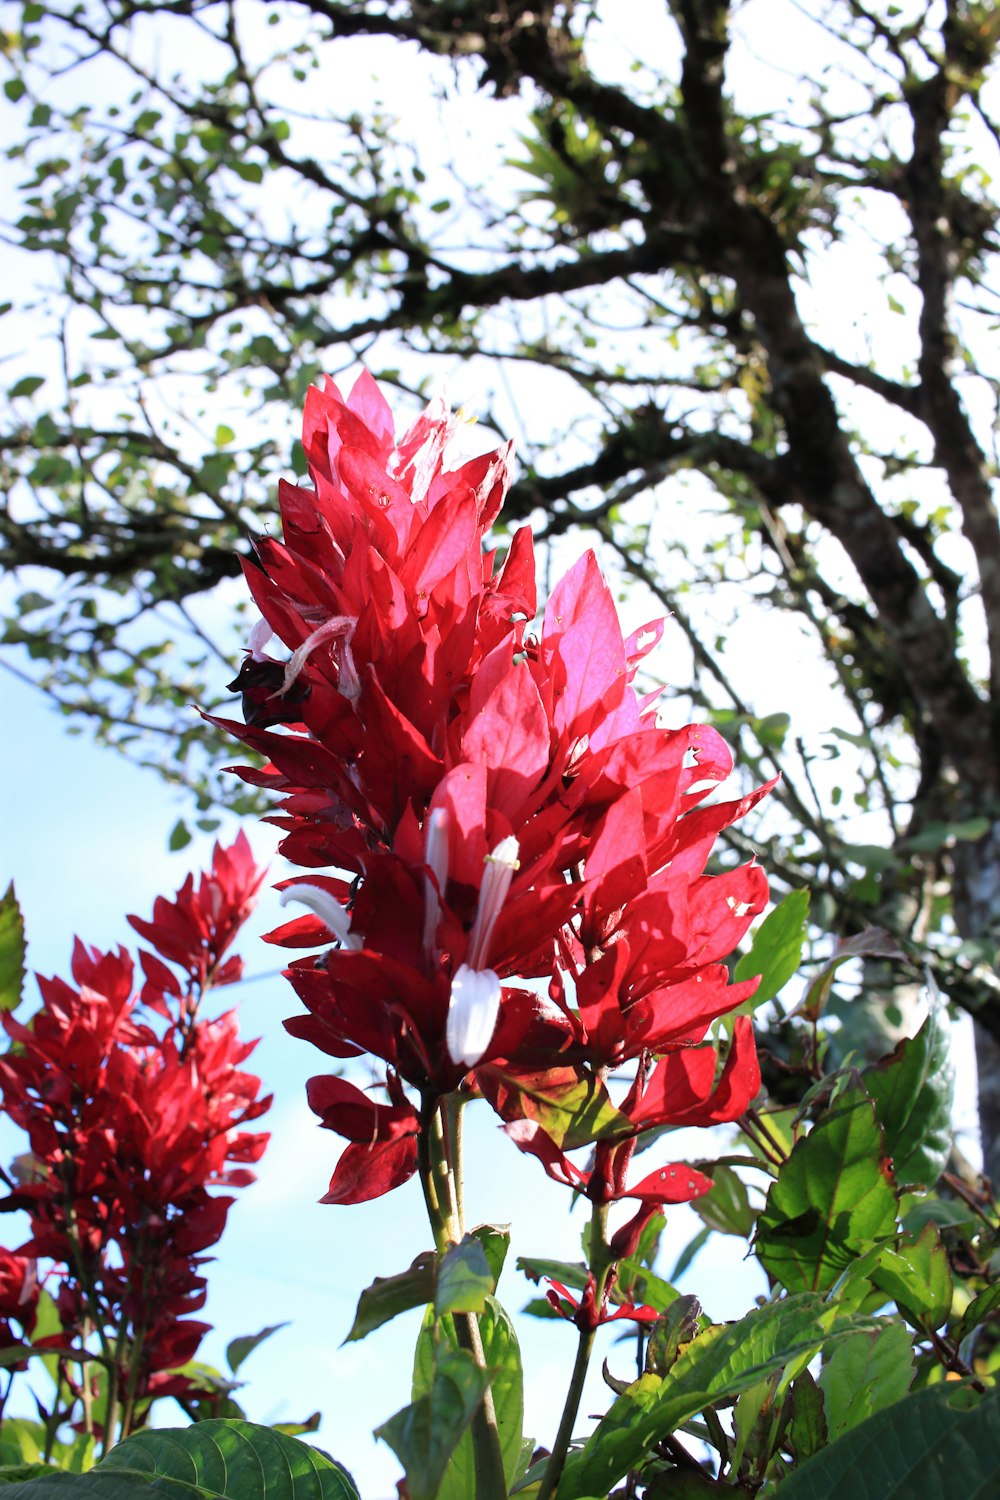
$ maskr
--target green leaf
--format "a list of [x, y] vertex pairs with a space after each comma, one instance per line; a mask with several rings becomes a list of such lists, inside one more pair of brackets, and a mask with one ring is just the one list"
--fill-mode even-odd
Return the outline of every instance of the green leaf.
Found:
[[48, 608], [53, 602], [49, 597], [33, 590], [29, 590], [18, 596], [15, 602], [15, 607], [19, 618], [23, 618], [42, 609]]
[[733, 977], [735, 982], [741, 982], [759, 974], [761, 978], [757, 991], [745, 1004], [752, 1010], [774, 997], [799, 969], [809, 913], [810, 894], [807, 888], [790, 892], [759, 926], [754, 934], [751, 949], [738, 960]]
[[831, 1441], [884, 1407], [905, 1397], [914, 1376], [912, 1340], [904, 1323], [893, 1321], [876, 1333], [859, 1333], [841, 1342], [826, 1362], [818, 1380], [824, 1396], [824, 1406], [829, 1436]]
[[225, 447], [233, 442], [235, 438], [235, 433], [233, 429], [225, 424], [219, 424], [216, 428], [214, 441], [217, 447], [221, 448]]
[[289, 1325], [287, 1321], [266, 1327], [254, 1335], [239, 1336], [227, 1345], [226, 1356], [230, 1371], [235, 1375], [248, 1356], [262, 1343], [278, 1331]]
[[0, 1011], [12, 1011], [21, 1001], [23, 994], [26, 946], [22, 914], [17, 901], [13, 882], [0, 902]]
[[603, 1083], [591, 1074], [562, 1083], [542, 1082], [502, 1074], [503, 1084], [526, 1118], [536, 1121], [560, 1150], [569, 1151], [597, 1141], [628, 1135], [632, 1129], [630, 1121], [614, 1107]]
[[41, 1423], [24, 1418], [9, 1418], [5, 1414], [0, 1441], [0, 1462], [6, 1465], [34, 1464], [43, 1462], [43, 1452], [45, 1441], [45, 1429]]
[[797, 1461], [801, 1463], [827, 1444], [828, 1438], [823, 1396], [815, 1380], [809, 1371], [805, 1369], [792, 1383], [790, 1393], [790, 1414], [788, 1430], [788, 1437]]
[[828, 1348], [857, 1331], [881, 1327], [877, 1320], [842, 1318], [836, 1306], [813, 1294], [799, 1294], [759, 1307], [735, 1324], [711, 1326], [684, 1349], [665, 1378], [646, 1372], [617, 1398], [582, 1450], [569, 1456], [557, 1493], [559, 1500], [578, 1500], [584, 1496], [607, 1495], [615, 1483], [642, 1458], [648, 1448], [714, 1402], [736, 1396], [779, 1369], [795, 1378], [820, 1348]]
[[881, 1239], [894, 1233], [896, 1226], [896, 1197], [891, 1172], [885, 1160], [885, 1142], [871, 1100], [856, 1091], [843, 1096], [796, 1145], [770, 1189], [760, 1217], [755, 1244], [758, 1256], [767, 1271], [790, 1290], [828, 1290], [857, 1256]]
[[489, 1376], [477, 1366], [471, 1354], [452, 1348], [442, 1338], [435, 1346], [431, 1374], [425, 1392], [374, 1431], [375, 1435], [391, 1447], [404, 1467], [409, 1500], [437, 1500], [448, 1462], [481, 1402], [489, 1383]]
[[709, 1229], [742, 1238], [750, 1238], [756, 1218], [756, 1212], [750, 1203], [747, 1187], [739, 1176], [729, 1166], [721, 1165], [711, 1169], [713, 1187], [709, 1192], [693, 1202], [691, 1206]]
[[619, 1262], [618, 1278], [612, 1293], [612, 1301], [618, 1302], [618, 1294], [622, 1294], [622, 1300], [645, 1304], [662, 1313], [676, 1302], [680, 1294], [670, 1283], [657, 1275], [635, 1256]]
[[866, 1069], [862, 1076], [865, 1089], [875, 1101], [876, 1112], [885, 1132], [887, 1150], [893, 1159], [897, 1183], [933, 1187], [946, 1166], [951, 1146], [951, 1119], [954, 1091], [954, 1071], [942, 1005], [936, 1002], [915, 1037], [901, 1041], [890, 1056]]
[[369, 1333], [398, 1315], [413, 1308], [426, 1306], [434, 1300], [437, 1259], [435, 1252], [429, 1251], [417, 1256], [407, 1271], [388, 1277], [378, 1277], [360, 1296], [354, 1321], [345, 1343], [362, 1339]]
[[181, 1429], [155, 1429], [136, 1434], [112, 1450], [95, 1468], [84, 1474], [61, 1473], [5, 1487], [4, 1500], [128, 1500], [358, 1500], [358, 1493], [347, 1471], [319, 1450], [265, 1427], [241, 1421], [209, 1420]]
[[903, 956], [897, 944], [890, 934], [880, 927], [869, 927], [847, 939], [838, 940], [834, 954], [813, 979], [802, 1002], [795, 1013], [811, 1021], [819, 1018], [829, 997], [837, 970], [852, 958], [861, 957], [876, 957], [899, 958]]
[[916, 1240], [909, 1236], [903, 1236], [894, 1247], [887, 1247], [879, 1252], [873, 1268], [868, 1274], [873, 1285], [893, 1298], [904, 1315], [916, 1326], [927, 1332], [937, 1329], [945, 1322], [951, 1310], [953, 1295], [953, 1280], [946, 1249], [936, 1224], [928, 1223]]
[[991, 826], [989, 818], [980, 816], [955, 823], [942, 823], [932, 822], [925, 824], [919, 833], [904, 840], [903, 845], [906, 849], [918, 852], [936, 852], [941, 849], [952, 846], [956, 841], [976, 842], [985, 836]]
[[510, 1239], [510, 1226], [485, 1223], [472, 1229], [471, 1236], [481, 1243], [494, 1280], [494, 1286], [498, 1283], [509, 1247]]
[[258, 185], [263, 179], [263, 168], [260, 163], [243, 161], [238, 159], [234, 159], [228, 163], [242, 180]]
[[677, 1282], [693, 1262], [699, 1252], [711, 1238], [712, 1230], [706, 1226], [697, 1232], [681, 1252], [672, 1270], [670, 1278], [671, 1282]]
[[[32, 1335], [35, 1341], [62, 1334], [62, 1323], [55, 1300], [49, 1291], [43, 1288], [40, 1293], [36, 1309], [36, 1320]], [[59, 1379], [58, 1359], [55, 1353], [46, 1353], [41, 1356], [41, 1362], [54, 1386], [58, 1385]]]
[[168, 849], [172, 852], [177, 852], [185, 847], [191, 842], [192, 836], [190, 831], [183, 819], [178, 819], [171, 831], [168, 840]]
[[[520, 1352], [513, 1322], [494, 1297], [488, 1297], [484, 1311], [478, 1320], [485, 1361], [490, 1373], [490, 1384], [508, 1489], [519, 1476], [522, 1463], [523, 1383]], [[439, 1500], [476, 1500], [475, 1469], [471, 1433], [465, 1431], [449, 1459], [439, 1493]], [[428, 1392], [432, 1381], [434, 1356], [433, 1318], [429, 1309], [415, 1352], [413, 1394], [415, 1400]], [[453, 1318], [445, 1316], [438, 1327], [453, 1349], [458, 1347]]]
[[1000, 1393], [993, 1389], [978, 1401], [968, 1388], [947, 1382], [915, 1393], [876, 1413], [816, 1455], [781, 1483], [781, 1500], [983, 1500], [1000, 1493]]
[[572, 1289], [581, 1290], [585, 1288], [589, 1272], [587, 1266], [580, 1262], [571, 1263], [546, 1258], [518, 1256], [516, 1266], [536, 1284], [543, 1278], [552, 1278]]
[[1000, 1307], [1000, 1283], [996, 1283], [978, 1294], [970, 1303], [963, 1314], [952, 1335], [956, 1341], [962, 1341]]
[[950, 1201], [929, 1195], [919, 1199], [907, 1208], [902, 1220], [902, 1227], [908, 1234], [919, 1235], [927, 1223], [935, 1223], [940, 1228], [957, 1228], [968, 1234], [980, 1226], [981, 1221], [975, 1212], [962, 1203]]
[[0, 1464], [0, 1485], [7, 1486], [19, 1481], [51, 1476], [53, 1472], [53, 1466], [43, 1463], [37, 1464]]
[[702, 1320], [701, 1305], [697, 1298], [691, 1295], [677, 1296], [665, 1313], [652, 1327], [647, 1344], [644, 1364], [645, 1372], [665, 1376], [676, 1361], [683, 1346], [689, 1344], [698, 1334]]
[[14, 386], [10, 388], [8, 394], [10, 398], [30, 397], [45, 384], [45, 376], [26, 376], [17, 381]]
[[434, 1312], [439, 1316], [445, 1313], [477, 1313], [482, 1311], [487, 1297], [496, 1290], [496, 1282], [482, 1243], [475, 1236], [467, 1234], [458, 1244], [450, 1246], [439, 1262], [434, 1293]]

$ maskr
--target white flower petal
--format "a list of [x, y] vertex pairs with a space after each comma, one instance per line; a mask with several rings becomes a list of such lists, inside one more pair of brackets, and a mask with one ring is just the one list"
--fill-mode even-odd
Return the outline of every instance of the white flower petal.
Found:
[[501, 997], [501, 981], [493, 970], [476, 970], [463, 963], [453, 975], [446, 1027], [446, 1046], [452, 1061], [471, 1067], [477, 1063], [490, 1045], [497, 1023]]

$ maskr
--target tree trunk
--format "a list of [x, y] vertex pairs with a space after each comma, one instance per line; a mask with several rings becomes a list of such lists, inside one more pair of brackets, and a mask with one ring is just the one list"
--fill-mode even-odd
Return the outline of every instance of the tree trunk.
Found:
[[[954, 876], [953, 907], [956, 927], [961, 937], [972, 940], [994, 940], [1000, 932], [1000, 819], [995, 819], [986, 835], [975, 842], [958, 844], [953, 855]], [[977, 1022], [975, 1028], [979, 1099], [979, 1115], [984, 1173], [995, 1183], [1000, 1183], [1000, 1041]]]

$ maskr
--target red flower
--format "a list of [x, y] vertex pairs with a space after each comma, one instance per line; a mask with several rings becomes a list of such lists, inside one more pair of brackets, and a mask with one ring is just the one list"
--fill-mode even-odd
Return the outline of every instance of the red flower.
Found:
[[545, 1293], [546, 1299], [555, 1311], [572, 1322], [583, 1331], [592, 1331], [601, 1325], [620, 1319], [643, 1323], [654, 1323], [659, 1317], [659, 1313], [649, 1306], [625, 1302], [610, 1310], [610, 1295], [614, 1279], [609, 1277], [602, 1296], [600, 1307], [597, 1306], [595, 1277], [590, 1273], [580, 1299], [559, 1282], [546, 1276], [551, 1289]]
[[[243, 836], [230, 849], [215, 848], [212, 871], [196, 887], [190, 876], [173, 902], [158, 898], [152, 922], [131, 921], [183, 974], [182, 980], [151, 954], [144, 954], [146, 1003], [166, 1021], [153, 1028], [132, 991], [133, 963], [123, 950], [108, 955], [75, 943], [71, 968], [77, 988], [57, 979], [39, 979], [43, 1004], [28, 1026], [5, 1014], [1, 1022], [16, 1046], [0, 1059], [6, 1113], [29, 1135], [32, 1169], [7, 1198], [6, 1207], [26, 1210], [32, 1231], [20, 1254], [52, 1260], [62, 1277], [57, 1299], [65, 1342], [96, 1328], [109, 1330], [110, 1345], [139, 1360], [137, 1398], [154, 1392], [159, 1373], [190, 1360], [208, 1325], [190, 1319], [205, 1301], [205, 1281], [199, 1273], [203, 1252], [221, 1237], [232, 1197], [215, 1196], [212, 1189], [241, 1187], [254, 1179], [248, 1166], [262, 1155], [268, 1137], [242, 1129], [267, 1109], [270, 1100], [258, 1098], [260, 1081], [240, 1067], [256, 1044], [240, 1042], [234, 1014], [197, 1022], [195, 1012], [209, 983], [235, 978], [235, 968], [219, 962], [250, 910], [264, 873], [255, 868]], [[0, 1301], [16, 1267], [16, 1256], [0, 1265]]]
[[197, 988], [217, 987], [240, 979], [243, 961], [236, 956], [223, 964], [222, 958], [255, 905], [266, 871], [255, 864], [248, 840], [242, 831], [230, 847], [214, 846], [211, 871], [201, 874], [197, 888], [190, 874], [173, 901], [157, 896], [151, 921], [129, 916], [130, 925], [155, 948], [161, 959], [140, 949], [140, 959], [146, 979], [141, 996], [144, 1004], [164, 1015], [171, 1013], [167, 996], [177, 1000], [181, 994], [180, 983], [161, 958], [177, 965]]
[[[588, 553], [555, 588], [534, 637], [535, 585], [530, 533], [517, 531], [502, 565], [482, 541], [500, 508], [509, 475], [508, 447], [448, 471], [443, 460], [456, 423], [432, 406], [397, 443], [387, 404], [366, 374], [346, 401], [330, 380], [308, 394], [303, 440], [314, 489], [280, 487], [283, 540], [263, 539], [246, 579], [262, 615], [238, 681], [247, 723], [224, 725], [270, 763], [240, 775], [281, 794], [282, 853], [308, 871], [282, 892], [310, 909], [270, 937], [278, 944], [328, 950], [293, 962], [288, 974], [308, 1013], [285, 1024], [336, 1058], [370, 1053], [385, 1062], [396, 1093], [389, 1106], [372, 1106], [360, 1136], [340, 1102], [319, 1109], [325, 1124], [350, 1140], [328, 1198], [345, 1202], [387, 1191], [413, 1171], [422, 1109], [473, 1076], [520, 1146], [601, 1201], [624, 1195], [669, 1202], [678, 1184], [626, 1186], [625, 1169], [637, 1134], [654, 1125], [732, 1119], [757, 1089], [752, 1034], [742, 1025], [717, 1084], [715, 1049], [698, 1049], [711, 1023], [746, 998], [753, 985], [730, 986], [722, 963], [766, 901], [766, 880], [756, 865], [711, 876], [705, 870], [715, 837], [768, 790], [732, 803], [698, 806], [733, 767], [725, 742], [707, 727], [662, 728], [631, 686], [641, 658], [660, 636], [656, 626], [623, 640], [613, 600], [594, 557]], [[598, 1167], [586, 1178], [564, 1155], [595, 1140], [580, 1124], [570, 1144], [529, 1097], [556, 1088], [600, 1101], [606, 1071], [637, 1061], [643, 1087], [599, 1128]], [[686, 1195], [706, 1190], [685, 1168]], [[548, 999], [536, 995], [531, 980], [550, 979]], [[285, 645], [284, 658], [266, 653], [272, 635]]]

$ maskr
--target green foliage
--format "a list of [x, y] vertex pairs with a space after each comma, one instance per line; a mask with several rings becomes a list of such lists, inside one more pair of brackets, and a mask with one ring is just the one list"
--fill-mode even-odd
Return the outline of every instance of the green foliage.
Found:
[[810, 901], [809, 890], [790, 891], [756, 929], [750, 950], [739, 959], [733, 974], [734, 981], [738, 982], [760, 975], [760, 984], [745, 1008], [752, 1009], [774, 998], [799, 969], [806, 940]]
[[954, 1074], [943, 1004], [937, 1001], [915, 1037], [902, 1040], [892, 1054], [864, 1072], [864, 1087], [875, 1103], [876, 1113], [885, 1133], [886, 1147], [893, 1159], [898, 1184], [920, 1184], [933, 1188], [945, 1166], [951, 1147], [951, 1120], [954, 1091]]
[[905, 1326], [900, 1323], [890, 1323], [881, 1330], [871, 1333], [859, 1333], [841, 1342], [832, 1352], [824, 1365], [819, 1381], [824, 1398], [824, 1407], [828, 1436], [831, 1442], [863, 1420], [906, 1395], [914, 1376], [911, 1342]]
[[449, 1462], [480, 1404], [489, 1384], [489, 1376], [478, 1367], [471, 1353], [451, 1346], [445, 1337], [434, 1340], [428, 1369], [421, 1379], [421, 1389], [411, 1404], [377, 1428], [375, 1434], [393, 1449], [403, 1466], [411, 1500], [436, 1500]]
[[735, 1324], [711, 1326], [686, 1347], [666, 1376], [644, 1374], [618, 1398], [581, 1451], [570, 1456], [558, 1493], [559, 1500], [578, 1500], [581, 1496], [604, 1495], [662, 1434], [669, 1433], [713, 1402], [738, 1395], [772, 1373], [784, 1372], [788, 1379], [800, 1372], [820, 1348], [829, 1348], [855, 1332], [876, 1327], [870, 1320], [842, 1318], [837, 1307], [810, 1293], [801, 1293], [757, 1309]]
[[466, 1235], [459, 1243], [449, 1247], [438, 1264], [434, 1293], [434, 1310], [437, 1317], [447, 1313], [477, 1313], [483, 1311], [487, 1298], [496, 1290], [496, 1280], [482, 1244], [474, 1235]]
[[[490, 1373], [490, 1390], [495, 1411], [506, 1480], [511, 1486], [520, 1474], [524, 1445], [522, 1434], [524, 1413], [521, 1357], [514, 1324], [493, 1296], [487, 1298], [479, 1326], [485, 1363]], [[476, 1500], [475, 1464], [471, 1436], [466, 1430], [450, 1454], [438, 1494], [438, 1500]], [[433, 1388], [436, 1344], [433, 1314], [429, 1311], [415, 1349], [413, 1383], [413, 1398], [418, 1400], [430, 1394]], [[438, 1326], [438, 1337], [446, 1339], [450, 1347], [458, 1348], [454, 1319], [445, 1316]]]
[[206, 1421], [181, 1430], [162, 1429], [136, 1434], [114, 1449], [95, 1468], [84, 1474], [58, 1472], [7, 1486], [4, 1500], [125, 1500], [241, 1500], [328, 1500], [358, 1500], [358, 1492], [346, 1471], [323, 1453], [281, 1433], [248, 1422]]
[[434, 1252], [424, 1252], [415, 1259], [407, 1271], [388, 1277], [378, 1277], [361, 1295], [353, 1324], [345, 1342], [358, 1340], [401, 1313], [433, 1302], [438, 1258]]
[[244, 1362], [254, 1350], [283, 1328], [289, 1326], [287, 1322], [266, 1327], [255, 1334], [238, 1337], [227, 1344], [226, 1359], [232, 1374], [236, 1374]]
[[860, 1254], [895, 1230], [897, 1197], [892, 1172], [872, 1101], [857, 1090], [841, 1095], [810, 1132], [798, 1142], [769, 1191], [765, 1208], [759, 1218], [755, 1248], [764, 1268], [790, 1291], [827, 1291]]
[[965, 1386], [944, 1385], [917, 1392], [874, 1414], [815, 1455], [783, 1484], [782, 1500], [950, 1500], [954, 1497], [986, 1496], [995, 1493], [1000, 1482], [1000, 1395], [994, 1391], [979, 1399]]
[[0, 1011], [14, 1010], [21, 1001], [25, 976], [25, 960], [26, 946], [23, 921], [12, 882], [0, 902]]

